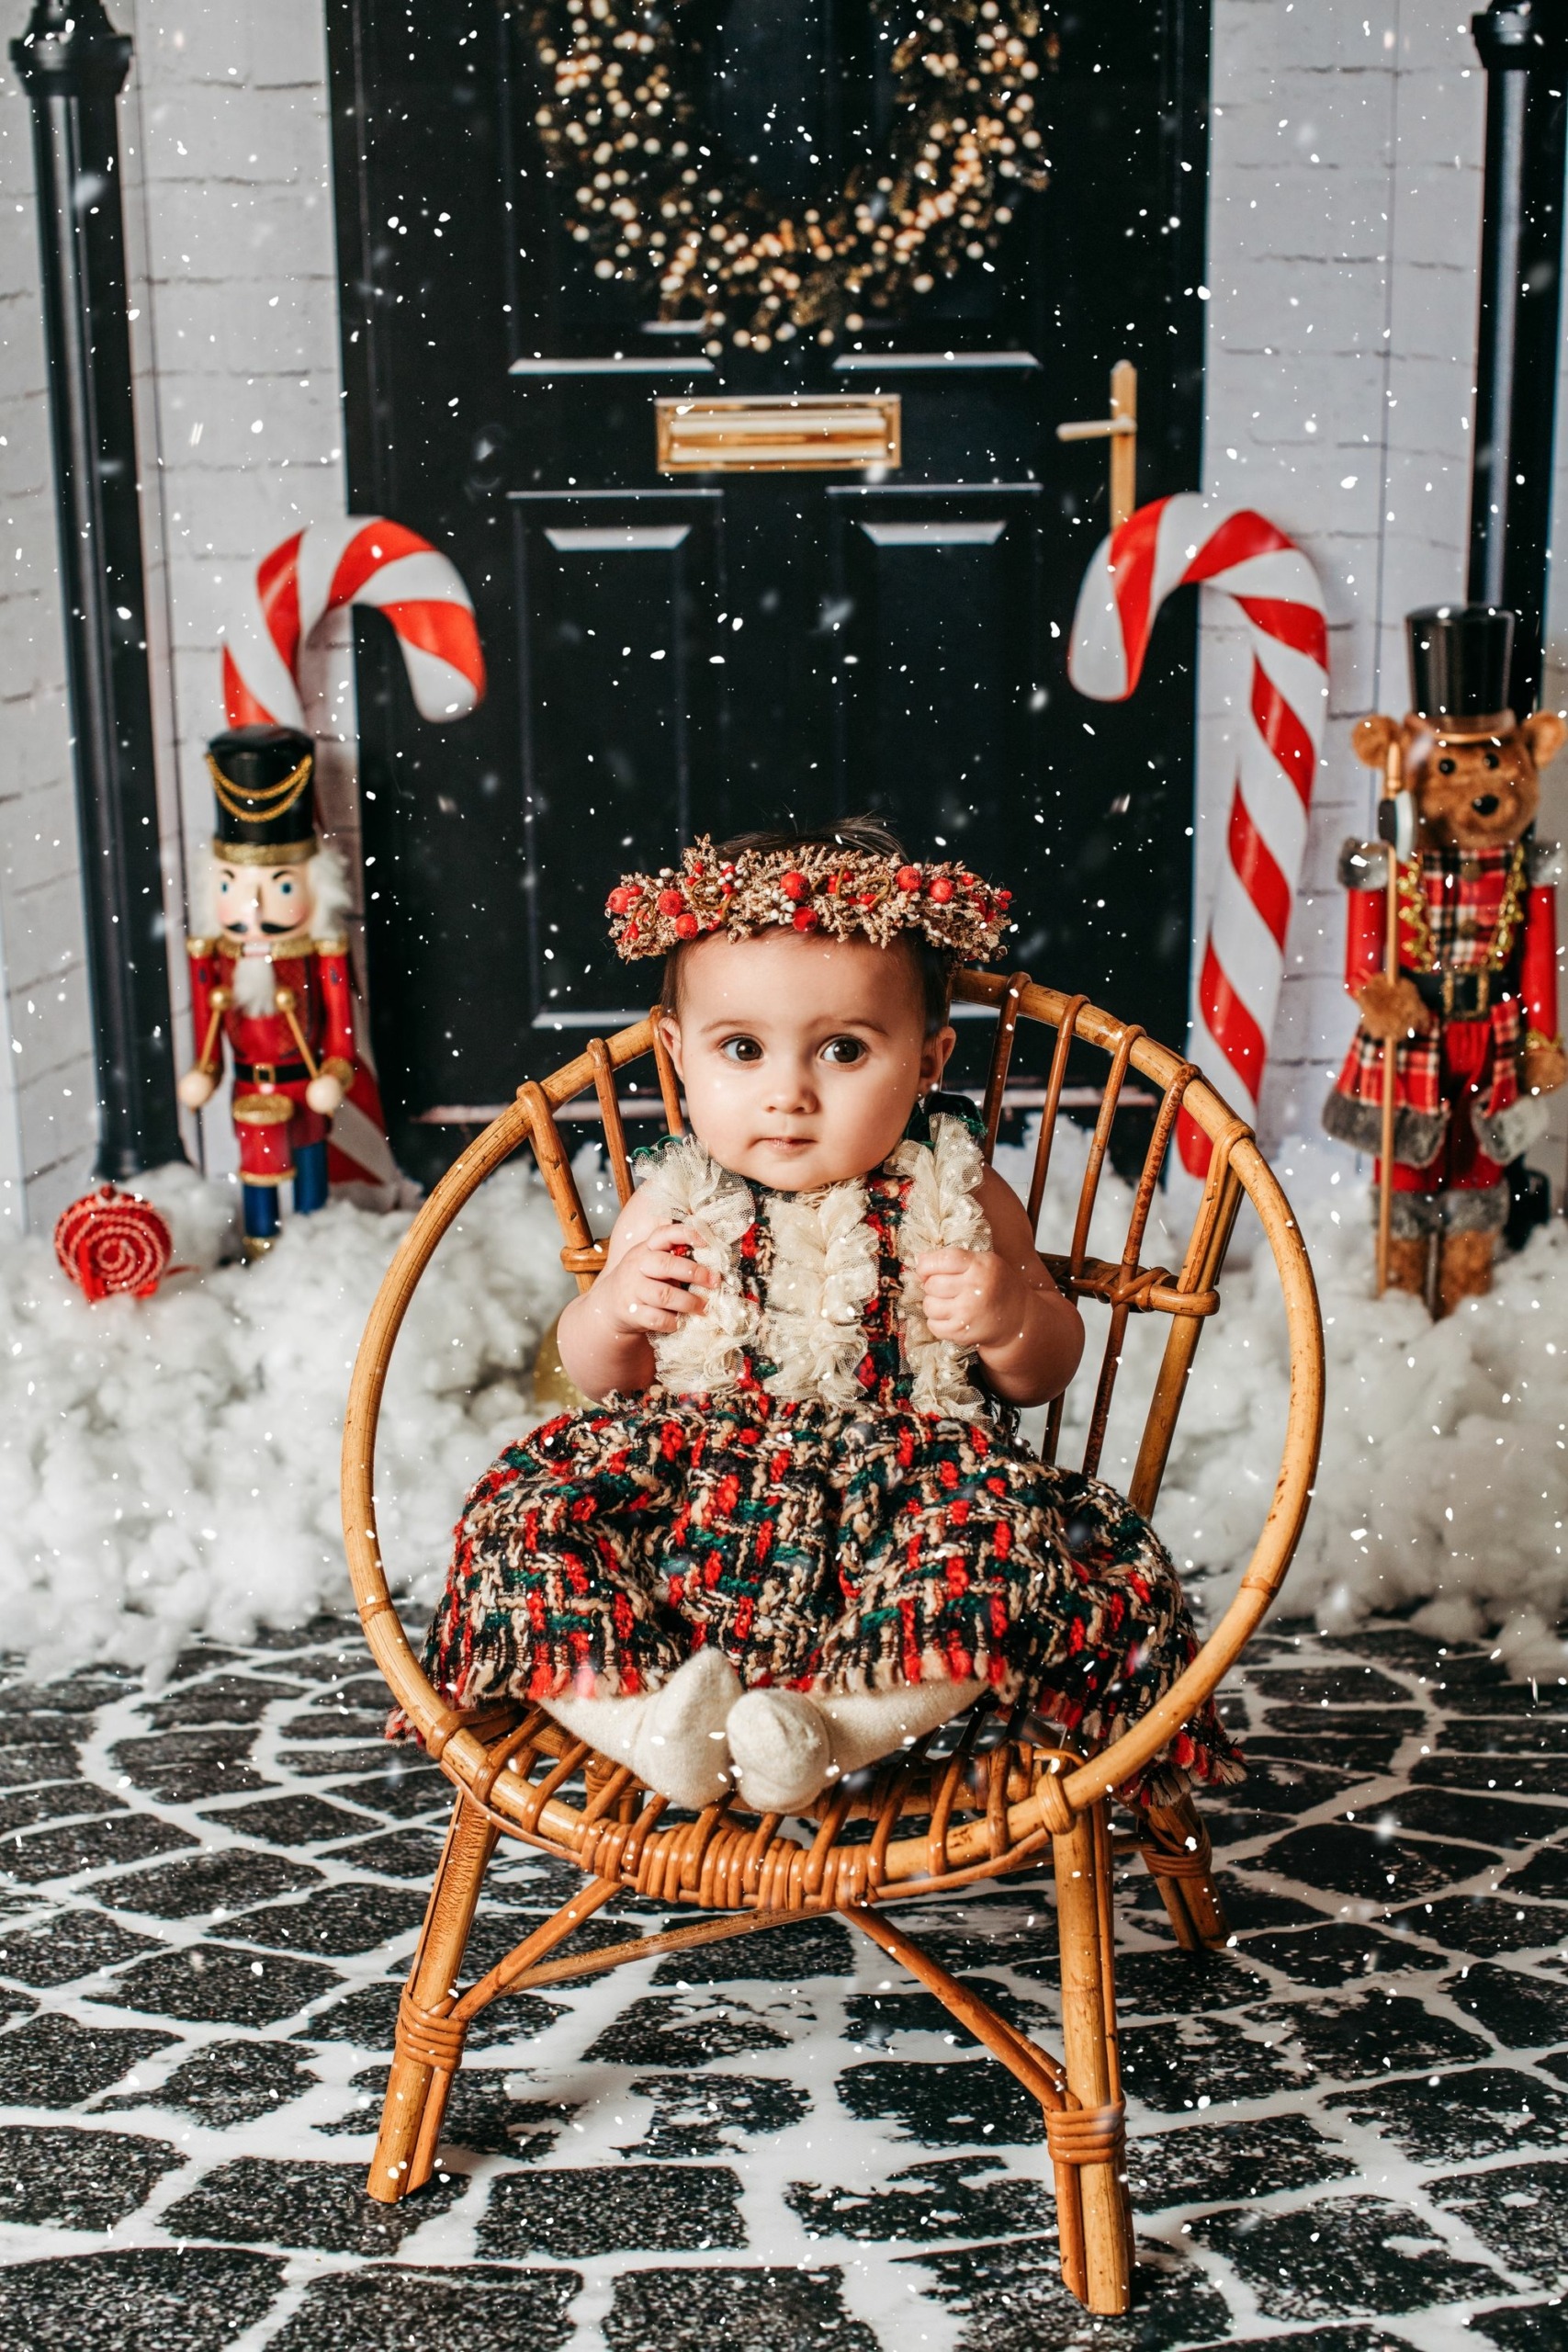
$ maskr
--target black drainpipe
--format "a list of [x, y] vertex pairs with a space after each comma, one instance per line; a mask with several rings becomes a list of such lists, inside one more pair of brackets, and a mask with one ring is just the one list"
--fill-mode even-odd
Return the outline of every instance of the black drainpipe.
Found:
[[32, 105], [60, 552], [98, 1098], [98, 1175], [118, 1182], [183, 1154], [175, 1108], [164, 913], [161, 881], [116, 104], [130, 63], [131, 40], [113, 31], [99, 0], [37, 0], [28, 31], [11, 45], [13, 62]]
[[1517, 613], [1509, 703], [1521, 717], [1534, 708], [1541, 687], [1559, 347], [1565, 147], [1568, 126], [1568, 0], [1495, 0], [1471, 26], [1488, 80], [1468, 595], [1472, 602], [1506, 606]]
[[[1471, 601], [1508, 607], [1517, 615], [1507, 701], [1520, 717], [1535, 709], [1542, 684], [1559, 343], [1568, 87], [1568, 0], [1495, 0], [1471, 26], [1488, 78], [1468, 594]], [[1517, 1249], [1550, 1213], [1549, 1181], [1521, 1157], [1508, 1166], [1511, 1200], [1506, 1238]]]

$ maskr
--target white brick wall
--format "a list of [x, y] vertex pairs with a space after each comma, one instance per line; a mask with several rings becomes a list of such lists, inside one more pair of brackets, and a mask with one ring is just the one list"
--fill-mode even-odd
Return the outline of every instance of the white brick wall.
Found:
[[[207, 862], [212, 805], [202, 747], [222, 722], [220, 644], [228, 616], [260, 555], [304, 524], [341, 514], [344, 500], [323, 15], [318, 0], [271, 0], [265, 10], [204, 5], [204, 0], [121, 0], [120, 21], [137, 44], [122, 112], [128, 192], [141, 314], [137, 345], [145, 474], [157, 468], [157, 547], [148, 546], [152, 635], [160, 695], [166, 861], [172, 920], [181, 937]], [[213, 1172], [233, 1167], [232, 1133], [220, 1102], [190, 1137]], [[176, 968], [180, 1057], [189, 1056], [183, 968]]]
[[[344, 489], [323, 19], [320, 0], [272, 0], [259, 9], [195, 0], [110, 0], [111, 18], [136, 41], [120, 120], [164, 865], [172, 939], [186, 932], [187, 875], [199, 873], [210, 828], [210, 791], [200, 753], [222, 720], [220, 646], [230, 601], [260, 554], [302, 524], [343, 512]], [[7, 538], [0, 573], [0, 1216], [46, 1225], [91, 1173], [93, 1094], [43, 362], [29, 109], [6, 60], [0, 66], [0, 508]], [[204, 1121], [209, 1167], [232, 1165], [227, 1119]], [[188, 1054], [182, 955], [173, 956], [181, 1057]], [[352, 811], [352, 785], [339, 768], [327, 786], [333, 814]]]
[[[1215, 0], [1205, 488], [1212, 495], [1254, 502], [1313, 555], [1325, 582], [1330, 624], [1330, 715], [1261, 1113], [1266, 1142], [1314, 1137], [1321, 1102], [1354, 1025], [1341, 981], [1344, 903], [1334, 875], [1339, 839], [1370, 827], [1376, 786], [1348, 750], [1350, 724], [1367, 709], [1407, 707], [1404, 613], [1463, 592], [1485, 86], [1461, 11], [1438, 11], [1425, 0]], [[1247, 675], [1235, 629], [1216, 608], [1204, 615], [1200, 677], [1199, 899], [1202, 931], [1223, 844], [1234, 775], [1233, 720]], [[1292, 1151], [1298, 1190], [1350, 1163], [1326, 1146]]]

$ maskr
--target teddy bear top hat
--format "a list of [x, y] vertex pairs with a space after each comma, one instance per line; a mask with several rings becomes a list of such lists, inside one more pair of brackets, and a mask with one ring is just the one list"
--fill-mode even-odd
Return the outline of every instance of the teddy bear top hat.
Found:
[[1481, 604], [1422, 608], [1406, 616], [1414, 715], [1436, 725], [1443, 733], [1475, 732], [1485, 734], [1513, 726], [1507, 705], [1508, 680], [1516, 616], [1512, 611]]
[[278, 865], [303, 862], [317, 855], [311, 739], [297, 730], [276, 726], [249, 725], [220, 733], [209, 741], [206, 756], [217, 802], [213, 851], [226, 863]]

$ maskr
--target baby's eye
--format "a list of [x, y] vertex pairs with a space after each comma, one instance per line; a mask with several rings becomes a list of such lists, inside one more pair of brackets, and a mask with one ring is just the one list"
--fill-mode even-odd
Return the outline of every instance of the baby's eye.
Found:
[[863, 1042], [849, 1035], [829, 1039], [822, 1050], [822, 1057], [830, 1063], [840, 1066], [852, 1066], [864, 1057], [867, 1050]]
[[741, 1035], [726, 1039], [718, 1048], [723, 1057], [736, 1064], [750, 1066], [762, 1059], [762, 1047], [754, 1037]]

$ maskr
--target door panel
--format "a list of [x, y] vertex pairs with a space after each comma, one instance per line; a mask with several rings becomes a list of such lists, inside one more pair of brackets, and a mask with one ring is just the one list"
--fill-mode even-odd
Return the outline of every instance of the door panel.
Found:
[[[495, 1], [328, 1], [351, 503], [420, 528], [450, 551], [474, 593], [491, 686], [479, 713], [445, 731], [418, 721], [385, 631], [364, 626], [358, 642], [365, 832], [381, 894], [368, 908], [373, 1015], [395, 1146], [414, 1173], [433, 1174], [458, 1140], [429, 1113], [495, 1103], [560, 1055], [555, 1030], [647, 1001], [653, 971], [618, 967], [603, 933], [603, 895], [623, 865], [664, 863], [694, 831], [880, 809], [924, 850], [939, 840], [1014, 889], [1021, 927], [1009, 958], [1089, 990], [1173, 1039], [1184, 1029], [1190, 914], [1194, 616], [1164, 614], [1134, 704], [1088, 707], [1066, 682], [1066, 637], [1081, 572], [1106, 525], [1106, 445], [1057, 445], [1057, 421], [1105, 413], [1110, 366], [1125, 356], [1140, 366], [1140, 497], [1192, 486], [1199, 474], [1208, 0], [1071, 0], [1054, 14], [1060, 51], [1040, 91], [1054, 185], [1025, 202], [995, 256], [941, 286], [906, 318], [823, 346], [802, 337], [764, 354], [709, 343], [697, 322], [657, 320], [649, 292], [599, 280], [564, 231], [532, 127], [539, 91], [525, 17]], [[680, 12], [689, 77], [708, 121], [763, 187], [795, 198], [885, 135], [895, 25], [862, 0], [686, 0]], [[731, 398], [898, 395], [902, 440], [896, 471], [660, 473], [654, 401], [686, 392]]]
[[605, 935], [602, 916], [604, 882], [581, 858], [585, 838], [603, 844], [627, 865], [665, 861], [671, 836], [690, 833], [694, 802], [694, 748], [710, 745], [714, 732], [711, 642], [722, 503], [715, 492], [700, 490], [636, 498], [525, 493], [513, 498], [513, 591], [520, 635], [520, 763], [526, 829], [524, 846], [529, 906], [529, 1013], [534, 1027], [552, 1028], [588, 1007], [621, 1009], [628, 1002], [626, 979]]
[[867, 803], [896, 816], [918, 807], [929, 826], [950, 841], [967, 832], [976, 811], [1003, 805], [1026, 787], [1029, 773], [1023, 717], [1033, 677], [1038, 638], [1032, 498], [1024, 491], [978, 498], [961, 492], [913, 498], [870, 490], [830, 499], [835, 572], [848, 613], [839, 679], [845, 721], [840, 803]]

